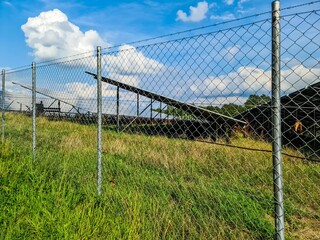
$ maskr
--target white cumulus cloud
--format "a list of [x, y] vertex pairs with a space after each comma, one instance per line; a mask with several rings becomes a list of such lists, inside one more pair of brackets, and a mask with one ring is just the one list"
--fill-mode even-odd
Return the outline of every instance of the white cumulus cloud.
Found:
[[[271, 90], [271, 71], [266, 71], [255, 67], [243, 66], [238, 68], [236, 72], [231, 72], [227, 75], [211, 76], [205, 79], [201, 82], [199, 82], [190, 86], [190, 90], [197, 95], [208, 96], [213, 96], [217, 97], [235, 95], [240, 96], [245, 93], [250, 94], [268, 94]], [[315, 82], [320, 74], [320, 68], [308, 68], [302, 65], [297, 65], [282, 71], [281, 82], [281, 88], [283, 93], [286, 94], [290, 93], [309, 85], [315, 83]]]
[[206, 18], [206, 13], [208, 12], [209, 6], [207, 2], [205, 1], [202, 2], [198, 2], [198, 3], [196, 7], [191, 6], [189, 7], [190, 11], [189, 17], [184, 11], [180, 10], [178, 10], [176, 20], [180, 20], [184, 22], [198, 22]]
[[65, 14], [58, 9], [54, 9], [46, 12], [42, 12], [39, 16], [28, 18], [28, 20], [21, 28], [25, 35], [27, 45], [33, 49], [33, 53], [37, 61], [41, 61], [50, 60], [58, 58], [77, 54], [85, 52], [94, 51], [96, 46], [107, 46], [107, 43], [105, 43], [96, 31], [92, 30], [82, 32], [79, 27], [70, 22]]
[[[106, 55], [105, 59], [106, 69], [109, 74], [113, 75], [132, 76], [136, 76], [142, 74], [153, 74], [151, 75], [157, 74], [164, 69], [164, 65], [156, 60], [146, 57], [143, 53], [138, 51], [135, 47], [128, 45], [119, 46], [119, 50], [116, 55]], [[135, 85], [137, 84], [132, 84]]]
[[[81, 112], [85, 111], [96, 112], [97, 100], [97, 88], [96, 84], [92, 84], [77, 82], [71, 82], [65, 85], [65, 91], [61, 92], [56, 92], [54, 95], [60, 98], [64, 98], [68, 99], [68, 103], [72, 104], [80, 108]], [[103, 101], [102, 105], [103, 113], [115, 114], [116, 112], [115, 104], [117, 92], [117, 90], [108, 84], [102, 84], [102, 93]], [[119, 95], [121, 103], [120, 110], [121, 108], [120, 114], [132, 114], [132, 103], [136, 104], [136, 94], [134, 93], [120, 90], [120, 95]], [[70, 107], [71, 106], [65, 106]]]
[[[77, 82], [72, 82], [65, 84], [66, 91], [62, 93], [67, 94], [68, 94], [74, 98], [76, 99], [79, 98], [83, 99], [94, 98], [94, 100], [97, 96], [97, 86], [94, 82], [93, 84]], [[108, 88], [108, 85], [103, 84], [102, 87], [102, 95], [103, 97], [116, 96], [116, 91]]]

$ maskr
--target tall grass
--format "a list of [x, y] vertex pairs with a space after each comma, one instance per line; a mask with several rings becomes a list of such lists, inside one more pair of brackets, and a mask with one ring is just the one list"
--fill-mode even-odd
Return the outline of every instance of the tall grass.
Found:
[[[229, 148], [198, 142], [113, 132], [106, 129], [103, 133], [103, 194], [98, 197], [96, 189], [96, 131], [94, 126], [88, 126], [65, 122], [48, 121], [44, 118], [37, 119], [38, 132], [37, 137], [37, 159], [33, 162], [31, 150], [31, 121], [29, 117], [17, 114], [8, 114], [7, 119], [6, 142], [1, 145], [0, 176], [0, 239], [155, 239], [272, 239], [274, 228], [273, 218], [272, 163], [270, 154]], [[319, 233], [320, 166], [284, 157], [285, 196], [286, 216], [286, 234], [288, 239], [316, 239]], [[254, 145], [259, 148], [270, 149], [269, 143], [240, 138], [231, 140], [237, 145], [250, 146]]]

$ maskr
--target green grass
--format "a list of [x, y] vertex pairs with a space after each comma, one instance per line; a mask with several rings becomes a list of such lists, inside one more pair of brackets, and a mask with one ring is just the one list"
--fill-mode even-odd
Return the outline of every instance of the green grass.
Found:
[[[87, 126], [66, 122], [53, 122], [40, 117], [37, 121], [37, 160], [33, 162], [31, 148], [31, 118], [17, 114], [7, 114], [6, 142], [0, 146], [0, 239], [240, 239], [273, 239], [274, 230], [273, 209], [272, 159], [270, 154], [223, 147], [199, 142], [114, 132], [106, 129], [103, 133], [103, 181], [102, 196], [97, 196], [96, 185], [96, 130], [94, 126]], [[284, 185], [286, 220], [286, 238], [291, 239], [317, 239], [320, 234], [320, 190], [320, 166], [284, 156]], [[270, 143], [243, 138], [232, 138], [233, 144], [241, 146], [270, 149]], [[299, 154], [288, 149], [291, 154]]]

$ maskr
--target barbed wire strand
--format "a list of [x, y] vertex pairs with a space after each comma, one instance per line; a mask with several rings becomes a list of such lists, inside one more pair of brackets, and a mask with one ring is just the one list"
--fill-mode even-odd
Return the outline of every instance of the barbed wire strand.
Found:
[[314, 1], [310, 2], [297, 5], [287, 7], [279, 9], [282, 10], [280, 11], [292, 9], [304, 6], [316, 4], [316, 3], [320, 3], [320, 0], [316, 1]]

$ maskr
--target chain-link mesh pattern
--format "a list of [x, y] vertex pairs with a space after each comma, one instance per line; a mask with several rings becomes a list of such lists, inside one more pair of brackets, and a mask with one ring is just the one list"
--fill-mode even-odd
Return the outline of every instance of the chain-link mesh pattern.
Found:
[[[121, 163], [105, 158], [105, 182], [109, 183], [106, 190], [114, 185], [111, 195], [117, 195], [116, 199], [124, 199], [129, 202], [133, 196], [122, 190], [123, 186], [130, 186], [128, 191], [145, 203], [144, 209], [152, 209], [153, 203], [155, 209], [142, 214], [142, 218], [147, 218], [142, 224], [152, 220], [149, 213], [162, 217], [163, 230], [154, 230], [154, 237], [184, 238], [184, 236], [210, 238], [220, 235], [224, 238], [273, 237], [272, 223], [265, 217], [269, 215], [271, 219], [273, 205], [272, 196], [272, 174], [261, 174], [264, 168], [272, 168], [270, 160], [271, 155], [261, 154], [255, 161], [263, 162], [253, 175], [251, 171], [252, 157], [239, 150], [241, 156], [247, 164], [243, 166], [233, 159], [230, 149], [204, 143], [186, 142], [178, 139], [197, 140], [213, 143], [237, 145], [252, 141], [249, 137], [233, 136], [233, 129], [238, 128], [242, 130], [246, 123], [242, 118], [235, 118], [248, 96], [259, 90], [267, 95], [270, 90], [265, 88], [265, 83], [260, 79], [268, 79], [268, 73], [255, 72], [264, 67], [270, 74], [270, 49], [269, 19], [260, 22], [198, 36], [138, 47], [126, 45], [115, 51], [106, 50], [103, 55], [105, 65], [102, 82], [109, 95], [104, 97], [104, 105], [109, 112], [106, 117], [110, 118], [110, 126], [119, 131], [130, 133], [130, 135], [121, 135], [120, 140], [104, 141], [104, 150], [107, 155], [121, 155]], [[250, 185], [255, 177], [264, 189], [259, 191]], [[257, 67], [248, 67], [254, 57], [257, 63]], [[130, 142], [124, 150], [121, 145], [124, 140]], [[144, 135], [159, 136], [146, 141]], [[246, 44], [240, 36], [250, 40]], [[222, 105], [232, 106], [221, 110]], [[252, 210], [247, 204], [255, 206]], [[251, 89], [255, 83], [257, 89]], [[254, 44], [257, 48], [251, 49]]]
[[[9, 117], [5, 117], [4, 130], [4, 138], [11, 138], [14, 144], [18, 144], [15, 140], [22, 138], [28, 140], [31, 144], [32, 134], [32, 122], [31, 118], [27, 121], [29, 122], [27, 131], [21, 131], [22, 127], [17, 119], [15, 120], [19, 113], [21, 114], [25, 114], [30, 117], [32, 116], [32, 96], [31, 92], [20, 88], [13, 83], [18, 81], [23, 84], [31, 84], [31, 68], [27, 67], [11, 71], [9, 70], [4, 73], [5, 79], [5, 97], [4, 101], [5, 105], [5, 112], [13, 115]], [[22, 152], [30, 152], [30, 149], [23, 149]], [[7, 128], [12, 128], [10, 129], [14, 131], [7, 131], [6, 127]], [[1, 104], [2, 100], [1, 98]], [[2, 108], [2, 103], [1, 107]]]
[[[84, 182], [92, 189], [96, 189], [96, 146], [97, 142], [96, 135], [97, 111], [97, 85], [95, 81], [84, 72], [87, 71], [96, 71], [96, 65], [97, 61], [93, 52], [79, 58], [58, 62], [54, 62], [37, 66], [37, 133], [37, 142], [50, 141], [46, 146], [51, 145], [56, 149], [58, 148], [59, 154], [63, 154], [67, 156], [67, 160], [73, 167], [73, 174], [77, 175], [80, 182]], [[49, 130], [53, 132], [51, 139], [46, 139], [46, 134], [42, 137], [41, 133]], [[40, 156], [42, 150], [44, 155], [48, 149], [42, 149], [40, 143], [37, 149], [37, 155]], [[62, 162], [67, 161], [62, 158]], [[40, 121], [44, 118], [44, 122]]]
[[[285, 208], [287, 212], [292, 212], [292, 214], [287, 214], [286, 218], [288, 225], [288, 231], [293, 232], [302, 239], [316, 239], [320, 237], [319, 227], [320, 225], [319, 217], [320, 209], [319, 199], [320, 195], [319, 189], [320, 171], [319, 165], [320, 161], [319, 115], [320, 97], [320, 46], [318, 40], [320, 36], [320, 10], [306, 12], [301, 14], [292, 14], [282, 17], [281, 21], [282, 25], [281, 59], [282, 59], [281, 83], [282, 139], [285, 153], [294, 149], [301, 153], [306, 159], [303, 163], [297, 159], [293, 159], [289, 160], [285, 158], [283, 171], [284, 177], [284, 198]], [[302, 232], [304, 236], [300, 236]]]
[[[102, 50], [102, 77], [103, 171], [102, 191], [110, 215], [114, 216], [114, 223], [110, 225], [119, 237], [161, 238], [238, 239], [272, 239], [274, 234], [274, 209], [272, 167], [272, 153], [271, 62], [271, 18], [267, 17], [253, 23], [245, 21], [226, 28], [220, 26], [216, 31], [154, 43], [148, 45], [130, 44]], [[316, 239], [319, 235], [319, 194], [318, 187], [320, 182], [319, 123], [319, 74], [319, 10], [290, 15], [281, 18], [281, 105], [285, 209], [287, 236], [292, 237]], [[48, 141], [56, 149], [70, 158], [76, 173], [94, 188], [96, 183], [95, 162], [97, 110], [97, 59], [92, 53], [76, 59], [46, 63], [37, 66], [37, 159], [46, 154], [47, 149], [41, 149], [43, 141]], [[7, 109], [31, 115], [31, 68], [6, 73], [7, 92], [6, 100]], [[52, 138], [46, 139], [42, 133], [52, 131]], [[31, 122], [30, 132], [20, 136], [31, 140]], [[129, 225], [133, 228], [124, 228]]]

